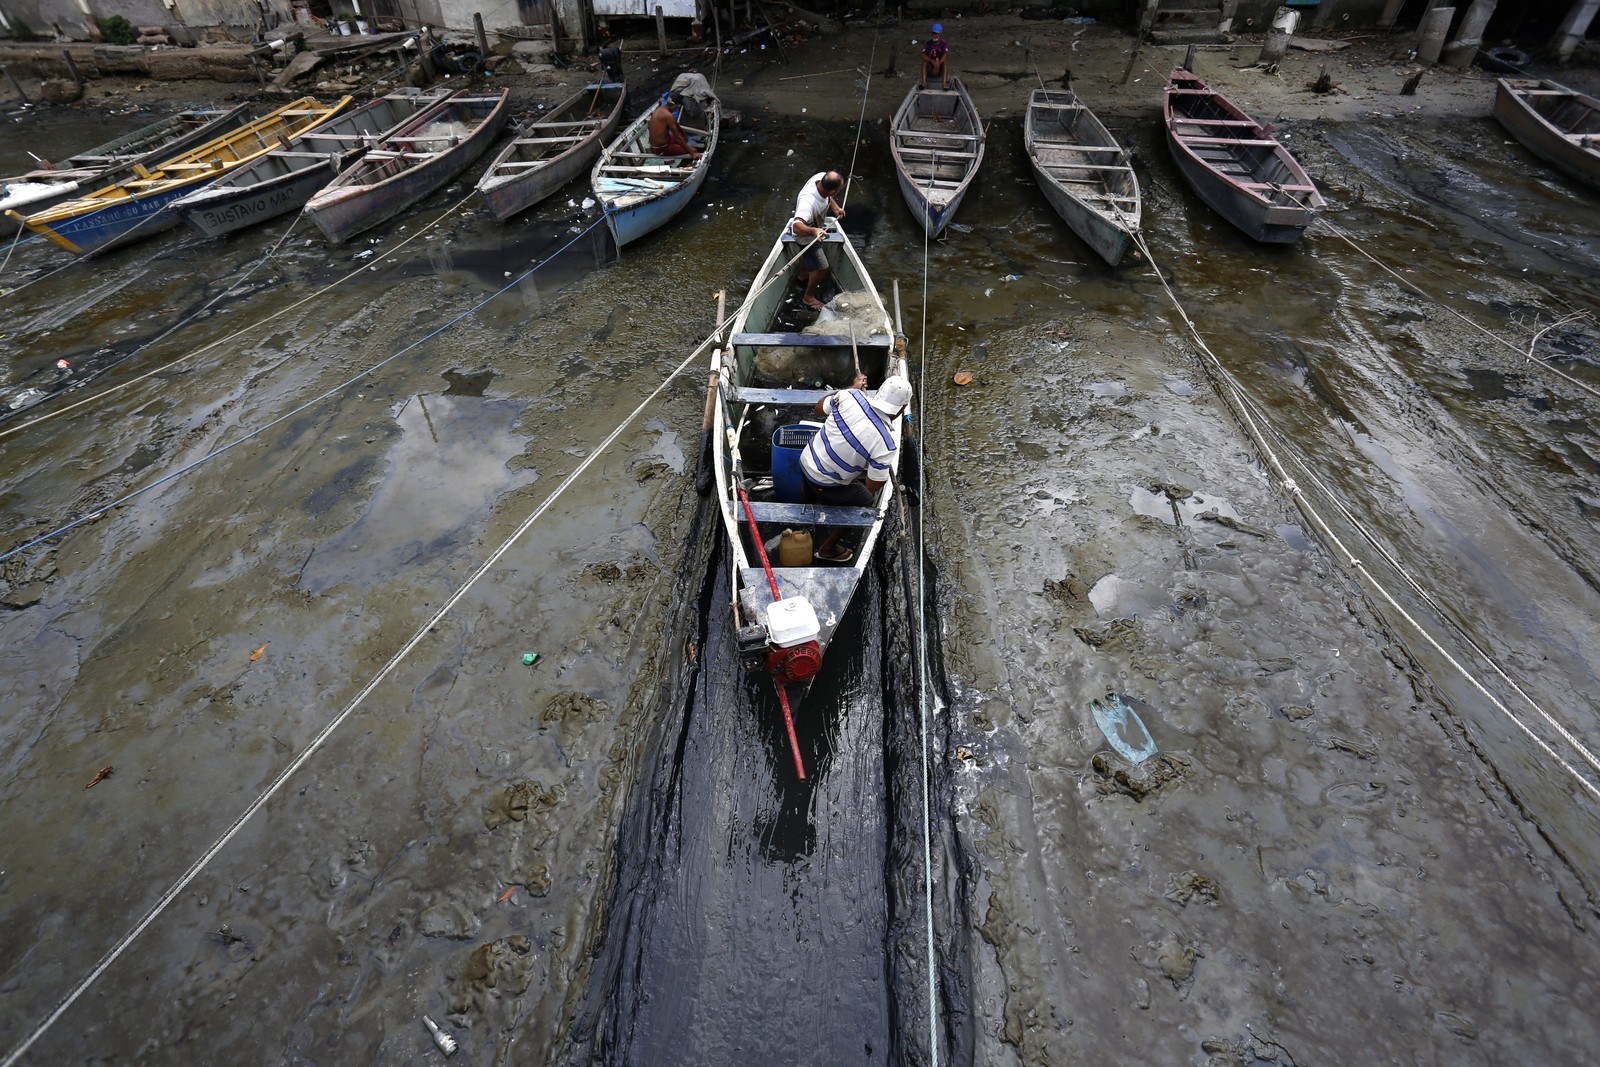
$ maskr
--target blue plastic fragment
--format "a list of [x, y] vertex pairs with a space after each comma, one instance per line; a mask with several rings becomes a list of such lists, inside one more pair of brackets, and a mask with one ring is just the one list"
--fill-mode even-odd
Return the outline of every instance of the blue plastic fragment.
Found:
[[1119, 694], [1108, 694], [1104, 700], [1096, 700], [1091, 703], [1091, 710], [1101, 731], [1114, 749], [1133, 764], [1138, 764], [1156, 754], [1157, 747], [1147, 728], [1137, 714]]

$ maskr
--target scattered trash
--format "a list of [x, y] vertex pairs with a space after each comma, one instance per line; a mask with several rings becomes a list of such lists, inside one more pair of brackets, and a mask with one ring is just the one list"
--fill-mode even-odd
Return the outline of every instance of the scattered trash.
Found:
[[985, 289], [985, 297], [992, 297], [994, 289], [991, 287]]
[[1096, 700], [1091, 703], [1091, 709], [1097, 724], [1113, 749], [1136, 766], [1157, 753], [1157, 746], [1139, 716], [1120, 694], [1108, 693], [1104, 700]]
[[1094, 17], [1086, 16], [1079, 16], [1067, 18], [1063, 21], [1070, 24], [1077, 24], [1084, 25], [1093, 24], [1097, 21]]
[[578, 206], [576, 200], [569, 198], [568, 205], [566, 205], [570, 207], [574, 207]]
[[112, 765], [107, 765], [100, 770], [84, 787], [85, 790], [90, 789], [103, 780], [113, 774], [114, 769]]
[[534, 652], [523, 653], [522, 662], [524, 666], [534, 666], [537, 662], [539, 658], [539, 654]]
[[971, 750], [964, 746], [957, 746], [954, 753], [956, 758], [963, 761], [968, 761], [973, 758], [973, 754]]
[[965, 386], [969, 384], [973, 381], [973, 375], [971, 372], [962, 370], [954, 374], [952, 379], [953, 383], [959, 386]]
[[1008, 283], [1021, 279], [1022, 275], [1010, 274], [1009, 275], [1003, 276], [1001, 280]]
[[787, 150], [786, 156], [794, 156], [794, 151], [792, 148]]
[[592, 197], [585, 197], [581, 204], [581, 208], [586, 210], [593, 207], [596, 202]]
[[58, 369], [65, 370], [70, 368], [69, 360], [62, 358], [57, 360], [55, 365]]
[[251, 662], [255, 662], [259, 660], [264, 653], [270, 642], [266, 642], [251, 653], [249, 658]]
[[496, 903], [503, 903], [513, 896], [516, 889], [516, 885], [511, 885], [498, 897]]
[[370, 248], [356, 253], [353, 258], [358, 259], [363, 259], [371, 256], [375, 253]]
[[436, 1045], [444, 1054], [447, 1058], [453, 1055], [457, 1049], [457, 1043], [454, 1038], [444, 1031], [425, 1014], [422, 1019]]

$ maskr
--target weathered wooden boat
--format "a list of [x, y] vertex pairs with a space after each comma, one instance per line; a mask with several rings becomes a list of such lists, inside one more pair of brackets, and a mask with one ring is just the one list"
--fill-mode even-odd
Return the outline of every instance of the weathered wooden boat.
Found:
[[180, 218], [169, 207], [174, 200], [248, 162], [337, 113], [350, 102], [349, 96], [329, 107], [305, 96], [189, 152], [162, 162], [153, 170], [136, 166], [137, 177], [97, 190], [85, 197], [73, 199], [21, 220], [29, 229], [42, 234], [67, 251], [80, 254], [99, 252], [156, 234], [178, 224]]
[[914, 217], [922, 224], [928, 239], [937, 237], [953, 217], [982, 162], [986, 136], [977, 111], [961, 79], [955, 77], [949, 90], [913, 86], [896, 112], [891, 123], [891, 151], [901, 192]]
[[669, 222], [691, 201], [706, 178], [717, 145], [720, 127], [720, 101], [708, 92], [700, 98], [701, 128], [680, 122], [680, 126], [702, 153], [698, 161], [686, 156], [661, 156], [650, 151], [648, 124], [655, 105], [649, 107], [603, 150], [591, 173], [591, 188], [604, 213], [606, 222], [619, 249]]
[[1115, 267], [1128, 251], [1141, 226], [1141, 196], [1129, 156], [1095, 115], [1071, 90], [1033, 90], [1025, 119], [1025, 150], [1040, 190], [1062, 219], [1107, 263]]
[[406, 87], [338, 115], [209, 184], [174, 201], [171, 207], [190, 227], [205, 236], [218, 237], [300, 209], [316, 193], [399, 126], [450, 95], [450, 90], [428, 90]]
[[43, 211], [86, 187], [98, 187], [134, 177], [133, 165], [148, 167], [210, 141], [250, 120], [250, 103], [242, 103], [230, 108], [197, 108], [178, 112], [86, 151], [10, 178], [0, 179], [0, 234], [14, 233], [20, 226], [18, 219], [2, 213], [12, 211], [24, 216]]
[[621, 83], [592, 84], [525, 126], [492, 163], [478, 183], [478, 189], [496, 219], [502, 222], [540, 202], [571, 180], [589, 170], [605, 144], [613, 138], [621, 121], [627, 88]]
[[1253, 239], [1271, 244], [1296, 242], [1326, 203], [1302, 167], [1266, 126], [1255, 121], [1186, 68], [1173, 68], [1165, 90], [1163, 109], [1169, 149], [1181, 173], [1204, 202]]
[[[711, 448], [718, 505], [731, 555], [735, 592], [733, 604], [742, 658], [748, 666], [770, 673], [782, 705], [797, 771], [806, 776], [790, 714], [802, 704], [877, 545], [897, 485], [891, 475], [871, 508], [806, 504], [797, 457], [816, 425], [814, 407], [831, 386], [849, 389], [859, 370], [867, 376], [869, 397], [889, 375], [906, 375], [904, 343], [850, 241], [834, 230], [822, 241], [838, 291], [819, 318], [800, 305], [796, 257], [807, 242], [783, 235], [774, 246], [756, 276], [746, 302], [730, 323], [721, 323], [711, 365]], [[826, 563], [803, 552], [800, 560], [775, 559], [765, 546], [787, 530], [800, 532], [812, 527], [847, 527], [860, 538], [847, 563]], [[904, 419], [883, 417], [896, 444], [892, 465], [898, 471]]]
[[1493, 114], [1503, 127], [1536, 156], [1593, 189], [1600, 190], [1600, 100], [1547, 80], [1499, 78]]
[[508, 90], [486, 95], [463, 89], [412, 117], [311, 197], [303, 210], [332, 242], [338, 243], [397, 215], [443, 186], [479, 159], [503, 130], [509, 116]]

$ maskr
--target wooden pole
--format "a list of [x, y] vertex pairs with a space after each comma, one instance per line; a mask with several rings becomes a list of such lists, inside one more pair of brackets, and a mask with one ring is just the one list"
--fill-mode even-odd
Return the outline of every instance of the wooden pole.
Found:
[[485, 28], [482, 15], [475, 12], [473, 16], [474, 29], [480, 56], [487, 57], [489, 51]]
[[1300, 14], [1287, 7], [1280, 6], [1275, 12], [1267, 35], [1257, 61], [1257, 65], [1273, 70], [1287, 53], [1290, 41], [1297, 27]]
[[713, 0], [711, 7], [715, 43], [717, 51], [714, 63], [714, 71], [719, 77], [721, 73], [723, 53], [722, 38], [720, 24], [720, 17], [717, 0]]
[[1463, 68], [1470, 66], [1482, 44], [1482, 34], [1496, 8], [1496, 0], [1473, 0], [1464, 17], [1456, 37], [1444, 50], [1442, 61], [1445, 66]]
[[25, 104], [30, 103], [29, 99], [17, 79], [9, 71], [6, 67], [0, 65], [0, 73], [3, 73], [21, 100]]
[[655, 9], [655, 20], [658, 38], [659, 53], [662, 58], [666, 58], [668, 54], [665, 31], [663, 6], [657, 5]]
[[62, 55], [68, 69], [74, 81], [81, 87], [85, 84], [85, 80], [76, 67], [74, 60], [69, 50], [63, 49]]
[[1570, 62], [1579, 43], [1583, 41], [1590, 26], [1600, 12], [1600, 0], [1575, 0], [1569, 12], [1551, 41], [1551, 45], [1561, 63]]
[[1456, 12], [1455, 7], [1435, 7], [1424, 14], [1419, 30], [1419, 39], [1417, 61], [1425, 66], [1430, 66], [1437, 63], [1443, 48], [1448, 31]]

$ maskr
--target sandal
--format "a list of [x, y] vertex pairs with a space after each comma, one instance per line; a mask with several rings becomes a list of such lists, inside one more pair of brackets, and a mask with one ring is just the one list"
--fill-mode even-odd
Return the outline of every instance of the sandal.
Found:
[[819, 549], [813, 553], [817, 559], [832, 563], [848, 563], [853, 557], [853, 550], [843, 546], [835, 546], [834, 555], [825, 554]]

